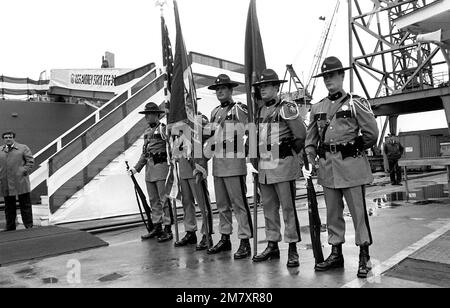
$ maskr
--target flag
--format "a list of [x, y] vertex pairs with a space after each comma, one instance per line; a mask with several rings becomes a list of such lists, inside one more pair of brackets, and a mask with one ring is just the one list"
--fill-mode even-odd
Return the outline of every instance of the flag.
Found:
[[197, 100], [193, 76], [182, 33], [179, 16], [177, 2], [174, 0], [174, 6], [176, 29], [176, 43], [174, 64], [173, 71], [173, 77], [171, 87], [172, 92], [171, 95], [170, 107], [167, 121], [168, 125], [182, 121], [186, 122], [193, 130], [195, 118], [197, 111]]
[[[256, 114], [258, 103], [260, 96], [257, 90], [253, 91], [252, 84], [258, 80], [263, 70], [266, 69], [266, 65], [262, 41], [256, 11], [256, 0], [251, 0], [250, 2], [247, 19], [245, 38], [245, 78], [247, 98], [247, 103], [249, 118], [249, 123], [256, 123]], [[256, 158], [256, 129], [249, 129], [249, 154], [251, 158]], [[252, 161], [255, 168], [257, 168], [254, 161]]]
[[164, 92], [167, 104], [166, 107], [168, 111], [168, 106], [170, 101], [171, 87], [173, 76], [173, 67], [174, 65], [173, 60], [173, 56], [171, 44], [167, 27], [165, 20], [163, 16], [161, 16], [161, 20], [162, 42], [162, 46], [163, 66], [166, 74]]
[[[163, 16], [161, 14], [161, 26], [162, 48], [163, 65], [165, 73], [164, 95], [166, 102], [166, 115], [170, 111], [171, 89], [173, 77], [174, 64], [171, 43], [169, 37], [168, 29]], [[170, 155], [168, 155], [169, 171], [165, 182], [165, 186], [166, 196], [173, 199], [178, 198], [180, 191], [178, 177], [177, 167]], [[172, 153], [172, 149], [173, 141], [169, 134], [167, 137], [168, 138], [167, 147], [167, 153]]]

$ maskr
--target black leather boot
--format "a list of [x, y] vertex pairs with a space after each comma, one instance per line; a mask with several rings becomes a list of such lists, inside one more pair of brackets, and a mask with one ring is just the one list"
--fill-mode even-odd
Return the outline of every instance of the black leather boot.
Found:
[[195, 244], [197, 243], [197, 239], [195, 231], [187, 231], [185, 236], [180, 240], [176, 242], [175, 242], [174, 246], [176, 247], [180, 247], [185, 246], [189, 244]]
[[287, 267], [298, 267], [299, 265], [299, 256], [297, 250], [296, 244], [295, 242], [293, 243], [289, 243], [288, 258]]
[[222, 234], [221, 240], [213, 247], [208, 249], [207, 252], [207, 254], [215, 254], [223, 251], [227, 251], [231, 250], [231, 246], [230, 235]]
[[269, 241], [268, 245], [264, 251], [260, 254], [253, 257], [253, 262], [260, 262], [265, 261], [269, 259], [279, 259], [280, 257], [280, 253], [277, 242], [273, 242]]
[[327, 259], [323, 262], [319, 263], [315, 265], [315, 270], [318, 271], [326, 271], [333, 268], [340, 268], [344, 266], [344, 259], [342, 253], [342, 244], [337, 244], [339, 245], [334, 245], [333, 244], [331, 253]]
[[151, 239], [157, 237], [159, 237], [162, 233], [162, 224], [160, 223], [158, 223], [154, 225], [154, 229], [152, 231], [145, 235], [141, 236], [141, 239], [144, 240]]
[[157, 239], [160, 243], [168, 241], [173, 239], [173, 235], [171, 229], [171, 225], [165, 225], [164, 228], [163, 232], [161, 234]]
[[240, 259], [248, 257], [250, 257], [251, 253], [251, 249], [249, 239], [241, 239], [239, 248], [234, 255], [234, 259]]
[[367, 245], [362, 245], [361, 247], [360, 245], [359, 264], [357, 275], [357, 277], [362, 278], [367, 278], [368, 273], [370, 272], [371, 268], [368, 264], [369, 259], [370, 261], [369, 250], [369, 246]]
[[196, 249], [196, 250], [201, 251], [199, 250], [204, 250], [208, 248], [208, 238], [209, 236], [209, 240], [211, 244], [212, 242], [212, 238], [209, 234], [208, 236], [206, 235], [205, 234], [202, 236], [202, 240], [197, 244]]

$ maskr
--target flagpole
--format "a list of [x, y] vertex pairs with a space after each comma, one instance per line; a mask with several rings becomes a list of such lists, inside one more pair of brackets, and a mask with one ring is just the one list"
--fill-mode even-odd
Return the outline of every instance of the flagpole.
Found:
[[[168, 121], [168, 117], [170, 100], [168, 86], [169, 88], [168, 82], [169, 78], [167, 68], [167, 64], [164, 67], [165, 78], [164, 79], [164, 98], [165, 104], [164, 108], [167, 122]], [[177, 243], [179, 240], [179, 233], [178, 226], [176, 198], [172, 197], [169, 192], [169, 200], [171, 201], [173, 222], [175, 230], [175, 239]], [[160, 6], [161, 20], [164, 21], [164, 5], [167, 5], [167, 0], [157, 0], [155, 4], [156, 6]], [[168, 140], [167, 145], [168, 159], [171, 160], [172, 158], [172, 150], [170, 145], [171, 133], [170, 128], [168, 131]], [[172, 162], [173, 168], [169, 168], [169, 172], [174, 172], [174, 177], [173, 181], [177, 181], [177, 186], [179, 180], [174, 178], [178, 177], [178, 169], [175, 161]], [[165, 23], [161, 22], [161, 32], [163, 36]], [[163, 60], [163, 66], [164, 64], [164, 46], [162, 46], [163, 50], [162, 54]], [[170, 175], [167, 176], [170, 178]]]

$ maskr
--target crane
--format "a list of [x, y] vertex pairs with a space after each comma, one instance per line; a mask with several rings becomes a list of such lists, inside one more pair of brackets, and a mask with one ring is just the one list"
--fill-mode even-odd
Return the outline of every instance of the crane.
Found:
[[[313, 78], [318, 72], [321, 63], [324, 57], [325, 50], [332, 38], [332, 34], [330, 31], [335, 22], [335, 17], [339, 9], [340, 0], [337, 0], [331, 19], [329, 22], [325, 24], [320, 40], [313, 59], [308, 81], [307, 80], [306, 86], [301, 82], [292, 65], [293, 64], [287, 64], [284, 80], [289, 72], [290, 77], [289, 82], [289, 91], [282, 94], [283, 98], [288, 100], [295, 101], [300, 104], [304, 104], [305, 106], [310, 105], [310, 101], [312, 100], [314, 91], [316, 86], [317, 78]], [[294, 92], [291, 92], [292, 84], [296, 87]], [[323, 21], [326, 19], [323, 15], [318, 18]]]

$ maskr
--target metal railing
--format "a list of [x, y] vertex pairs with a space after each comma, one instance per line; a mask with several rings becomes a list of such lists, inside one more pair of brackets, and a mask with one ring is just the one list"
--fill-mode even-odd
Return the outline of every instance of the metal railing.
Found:
[[[33, 170], [30, 177], [32, 190], [47, 179], [48, 169], [47, 163], [49, 158], [60, 151], [65, 147], [72, 143], [89, 128], [103, 119], [103, 118], [138, 92], [147, 84], [157, 76], [157, 70], [153, 63], [153, 69], [145, 75], [135, 84], [129, 89], [125, 90], [120, 94], [116, 96], [107, 103], [95, 111], [69, 130], [64, 133], [34, 155], [35, 161], [35, 165], [40, 167]], [[70, 146], [73, 147], [74, 143]]]

